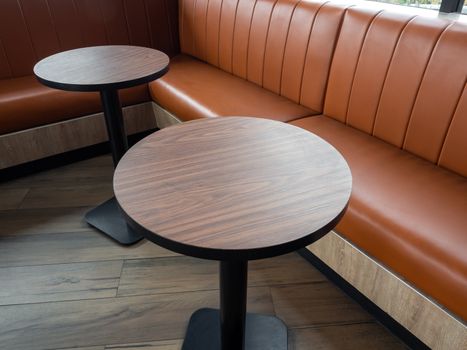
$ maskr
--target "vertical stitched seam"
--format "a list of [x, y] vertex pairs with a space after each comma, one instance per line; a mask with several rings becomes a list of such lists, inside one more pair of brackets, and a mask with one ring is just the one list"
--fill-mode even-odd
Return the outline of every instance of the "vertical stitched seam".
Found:
[[28, 36], [30, 44], [36, 59], [36, 62], [39, 58], [31, 35], [31, 31], [25, 17], [23, 9], [20, 0], [17, 0], [17, 3], [20, 10], [21, 15], [23, 20], [23, 24], [24, 24], [28, 33]]
[[192, 31], [193, 35], [192, 39], [193, 47], [193, 52], [194, 56], [198, 56], [196, 39], [197, 35], [196, 37], [196, 10], [198, 2], [198, 0], [194, 0], [193, 11], [193, 29]]
[[348, 9], [356, 5], [351, 5], [349, 6], [344, 8], [344, 10], [340, 19], [336, 33], [336, 37], [333, 44], [333, 49], [332, 47], [330, 62], [328, 67], [327, 74], [325, 81], [322, 99], [321, 100], [321, 110], [324, 114], [324, 109], [327, 95], [327, 91], [329, 84], [329, 80], [332, 67], [334, 59], [335, 59], [335, 53], [339, 39], [340, 34], [343, 24], [345, 15], [348, 11]]
[[398, 35], [398, 38], [396, 43], [392, 51], [388, 66], [387, 67], [384, 78], [381, 90], [379, 94], [377, 107], [375, 113], [373, 120], [372, 128], [371, 133], [374, 137], [374, 133], [376, 122], [377, 117], [380, 109], [381, 100], [386, 83], [389, 71], [392, 65], [395, 53], [400, 43], [401, 39], [403, 33], [407, 27], [416, 17], [417, 16], [412, 16], [405, 24], [401, 29]]
[[234, 19], [232, 35], [231, 54], [231, 66], [230, 73], [234, 74], [233, 73], [233, 65], [234, 41], [236, 24], [237, 14], [239, 4], [240, 0], [237, 0], [237, 4], [236, 6]]
[[182, 51], [182, 46], [186, 46], [184, 44], [184, 10], [185, 0], [182, 0], [178, 3], [182, 3], [181, 4], [178, 15], [179, 19], [179, 32], [180, 48], [181, 53]]
[[403, 140], [401, 148], [405, 150], [407, 140], [407, 136], [412, 120], [413, 114], [415, 107], [416, 104], [419, 97], [420, 90], [427, 71], [428, 67], [430, 64], [435, 50], [438, 46], [439, 45], [439, 41], [441, 37], [451, 25], [449, 23], [440, 33], [437, 38], [435, 43], [432, 48], [428, 59], [420, 79], [420, 81], [418, 85], [417, 91], [414, 98], [410, 112], [408, 120], [405, 126], [405, 131]]
[[6, 49], [0, 37], [0, 46], [3, 52], [6, 59], [7, 66], [9, 73], [9, 78], [13, 78], [13, 73], [9, 57], [8, 56]]
[[324, 2], [326, 3], [321, 4], [317, 10], [313, 18], [308, 36], [308, 40], [307, 40], [304, 58], [303, 60], [302, 71], [300, 82], [298, 99], [298, 103], [301, 104], [302, 100], [302, 93], [304, 78], [305, 69], [306, 65], [311, 37], [315, 23], [319, 13], [324, 6], [324, 5], [328, 3], [329, 2]]
[[197, 0], [193, 0], [193, 5], [191, 9], [191, 14], [193, 17], [193, 18], [190, 35], [191, 39], [191, 45], [190, 45], [192, 50], [191, 53], [192, 56], [196, 56], [196, 37], [195, 33], [196, 29], [195, 25], [196, 23], [196, 3], [198, 2]]
[[258, 0], [255, 0], [255, 4], [254, 4], [250, 20], [250, 24], [248, 34], [247, 44], [246, 61], [245, 73], [246, 75], [246, 80], [250, 80], [248, 78], [248, 61], [249, 55], [250, 39], [253, 21], [254, 14], [256, 9], [256, 6], [258, 2]]
[[282, 95], [282, 81], [284, 65], [286, 49], [287, 45], [290, 28], [292, 19], [294, 15], [296, 9], [301, 0], [300, 0], [295, 3], [295, 4], [291, 15], [289, 21], [287, 31], [285, 38], [285, 42], [283, 48], [281, 65], [279, 83], [279, 95], [283, 96]]
[[145, 16], [148, 32], [150, 40], [150, 44], [152, 48], [156, 48], [154, 42], [152, 31], [151, 22], [149, 18], [149, 12], [147, 2], [146, 0], [143, 0], [145, 12]]
[[124, 0], [122, 0], [122, 4], [124, 13], [126, 26], [127, 30], [128, 40], [129, 44], [133, 44], [133, 40], [132, 37], [129, 23], [128, 18], [128, 10], [126, 5], [126, 1]]
[[101, 2], [100, 0], [97, 0], [97, 4], [100, 15], [102, 19], [102, 21], [104, 25], [104, 31], [107, 45], [108, 44], [110, 44], [110, 39], [107, 26], [106, 19], [104, 15], [104, 13], [102, 9]]
[[54, 31], [55, 37], [56, 35], [57, 42], [59, 46], [59, 50], [61, 51], [62, 50], [62, 46], [58, 33], [54, 19], [52, 15], [51, 9], [49, 4], [49, 0], [45, 0], [45, 2], [50, 20]]
[[348, 115], [350, 107], [350, 103], [352, 98], [352, 94], [354, 87], [355, 80], [360, 62], [363, 49], [364, 48], [367, 36], [370, 29], [373, 25], [376, 18], [380, 16], [382, 13], [382, 11], [379, 11], [371, 20], [371, 21], [366, 29], [365, 34], [363, 37], [362, 43], [360, 47], [359, 52], [352, 79], [350, 91], [348, 100], [347, 101], [347, 105], [345, 119], [345, 124], [348, 125]]
[[167, 23], [169, 36], [170, 42], [171, 51], [173, 52], [177, 51], [176, 50], [174, 43], [175, 42], [173, 33], [172, 28], [173, 30], [171, 17], [170, 15], [171, 13], [169, 9], [169, 5], [167, 0], [164, 0], [165, 13], [167, 18]]
[[444, 149], [447, 141], [447, 137], [451, 128], [455, 116], [457, 111], [459, 108], [460, 102], [467, 84], [467, 79], [465, 79], [463, 89], [460, 89], [459, 97], [458, 98], [450, 120], [447, 128], [444, 135], [442, 144], [439, 151], [436, 164], [439, 166], [440, 164], [441, 156]]
[[261, 81], [261, 85], [259, 86], [263, 87], [264, 85], [264, 75], [265, 65], [266, 55], [267, 45], [269, 37], [270, 24], [271, 24], [272, 17], [274, 13], [275, 8], [278, 2], [278, 0], [275, 0], [275, 1], [270, 14], [268, 24], [265, 41], [264, 49], [263, 54], [262, 72]]
[[[79, 31], [82, 45], [86, 45], [84, 38], [83, 32], [82, 29], [81, 21], [78, 20], [78, 23], [79, 27]], [[72, 0], [72, 3], [75, 15], [77, 19], [78, 19], [78, 8], [75, 2], [75, 0]]]
[[208, 37], [207, 32], [208, 24], [207, 26], [208, 21], [209, 11], [209, 0], [206, 0], [205, 16], [204, 27], [204, 37], [205, 35], [204, 42], [204, 51], [202, 59], [206, 61], [207, 63], [208, 59]]
[[205, 32], [205, 38], [204, 43], [205, 41], [204, 50], [204, 58], [207, 63], [208, 59], [208, 22], [210, 0], [206, 0], [206, 6], [205, 13], [206, 11], [205, 18], [204, 28]]
[[217, 63], [216, 65], [219, 69], [220, 67], [220, 34], [221, 24], [223, 4], [223, 0], [221, 0], [221, 3], [219, 17], [218, 26], [218, 30], [216, 31], [218, 36], [217, 39]]

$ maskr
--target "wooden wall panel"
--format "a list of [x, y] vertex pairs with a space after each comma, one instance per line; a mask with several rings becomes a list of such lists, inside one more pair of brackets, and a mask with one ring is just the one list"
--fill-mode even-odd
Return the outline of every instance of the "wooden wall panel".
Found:
[[315, 255], [368, 298], [398, 322], [432, 349], [464, 349], [467, 343], [467, 326], [435, 303], [417, 291], [377, 262], [366, 255], [356, 247], [335, 232], [331, 232], [322, 239], [307, 247]]
[[[99, 113], [92, 115], [43, 126], [0, 136], [0, 169], [2, 169], [27, 162], [84, 147], [104, 142], [108, 140], [107, 133], [104, 121], [103, 113]], [[124, 117], [127, 134], [132, 134], [155, 128], [156, 122], [152, 107], [152, 102], [147, 102], [142, 104], [124, 107]]]

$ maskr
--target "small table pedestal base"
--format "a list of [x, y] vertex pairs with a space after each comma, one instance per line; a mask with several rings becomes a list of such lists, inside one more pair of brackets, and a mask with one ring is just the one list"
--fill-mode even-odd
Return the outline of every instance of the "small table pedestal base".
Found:
[[[273, 316], [247, 313], [246, 318], [245, 345], [245, 350], [287, 350], [287, 328], [281, 320]], [[213, 309], [204, 308], [198, 310], [191, 316], [183, 345], [182, 350], [221, 350], [221, 344], [220, 311]]]
[[141, 240], [143, 236], [134, 232], [127, 224], [121, 213], [120, 208], [114, 196], [112, 198], [86, 213], [85, 218], [88, 223], [111, 238], [123, 245], [131, 245]]

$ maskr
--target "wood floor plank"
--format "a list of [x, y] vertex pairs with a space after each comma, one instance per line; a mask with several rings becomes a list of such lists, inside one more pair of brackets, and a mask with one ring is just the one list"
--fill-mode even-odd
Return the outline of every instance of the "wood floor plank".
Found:
[[71, 207], [69, 208], [25, 209], [0, 211], [0, 236], [7, 235], [23, 235], [32, 234], [55, 233], [85, 231], [89, 231], [90, 227], [84, 219], [84, 214], [93, 207]]
[[29, 192], [29, 188], [5, 188], [0, 190], [0, 210], [5, 210], [16, 209], [20, 206], [28, 192]]
[[60, 301], [112, 297], [116, 296], [123, 261], [118, 261], [83, 263], [3, 268], [0, 268], [0, 305], [36, 303], [39, 302]]
[[376, 323], [363, 323], [361, 324], [343, 325], [298, 329], [293, 329], [289, 331], [289, 350], [303, 350], [307, 349], [320, 350], [347, 350], [366, 349], [389, 350], [408, 349], [400, 341], [391, 334], [382, 326]]
[[0, 267], [5, 267], [39, 265], [83, 262], [143, 258], [151, 258], [177, 255], [148, 241], [144, 240], [137, 244], [129, 247], [119, 245], [109, 238], [96, 231], [92, 230], [80, 232], [14, 236], [0, 236]]
[[183, 343], [183, 339], [177, 339], [179, 340], [155, 341], [148, 342], [142, 343], [130, 344], [110, 345], [106, 346], [104, 350], [180, 350]]
[[[219, 288], [218, 271], [218, 262], [193, 258], [184, 256], [174, 258], [130, 260], [125, 262], [118, 292], [118, 296], [139, 295], [158, 293], [180, 292], [189, 285], [191, 290], [210, 290]], [[253, 286], [260, 286], [303, 283], [326, 280], [321, 274], [295, 252], [282, 256], [249, 262], [248, 285]]]
[[112, 158], [109, 156], [101, 156], [78, 162], [57, 168], [40, 172], [16, 179], [1, 183], [0, 190], [8, 188], [19, 188], [28, 187], [32, 188], [47, 187], [67, 187], [79, 185], [112, 184], [113, 171]]
[[105, 346], [93, 346], [91, 347], [86, 347], [74, 348], [58, 349], [56, 350], [105, 350]]
[[[206, 291], [183, 293], [77, 301], [7, 306], [0, 306], [0, 343], [5, 349], [14, 350], [34, 349], [39, 350], [93, 346], [105, 344], [139, 343], [148, 341], [178, 339], [183, 338], [190, 315], [198, 308], [218, 306], [218, 291]], [[273, 307], [268, 287], [249, 288], [248, 295], [248, 307], [250, 311], [273, 314]]]
[[[0, 306], [0, 349], [17, 350], [141, 350], [180, 350], [182, 337], [191, 313], [201, 307], [218, 307], [218, 276], [217, 263], [179, 256], [148, 241], [129, 247], [123, 247], [88, 226], [83, 219], [85, 212], [111, 196], [112, 161], [110, 155], [91, 159], [5, 183], [0, 184], [0, 304], [14, 302], [19, 304]], [[402, 349], [399, 340], [387, 332], [353, 301], [328, 282], [309, 264], [295, 254], [251, 262], [249, 277], [248, 311], [272, 314], [276, 312], [291, 328], [289, 334], [290, 350], [329, 349]], [[117, 275], [122, 260], [126, 259], [118, 297], [114, 297]], [[17, 201], [2, 210], [7, 191]], [[77, 298], [85, 300], [64, 300]]]
[[78, 185], [66, 187], [57, 187], [53, 186], [32, 188], [26, 195], [19, 208], [53, 208], [59, 207], [64, 208], [68, 207], [93, 206], [100, 204], [113, 196], [113, 193], [111, 183], [107, 184]]
[[362, 309], [359, 305], [331, 283], [330, 281], [297, 285], [271, 287], [271, 292], [274, 304], [276, 315], [284, 321], [290, 328], [303, 327], [332, 324], [366, 322], [372, 320], [372, 316]]

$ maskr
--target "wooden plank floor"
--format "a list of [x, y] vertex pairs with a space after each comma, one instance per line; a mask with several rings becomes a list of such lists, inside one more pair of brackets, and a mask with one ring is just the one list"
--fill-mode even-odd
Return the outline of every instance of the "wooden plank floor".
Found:
[[[109, 156], [103, 156], [0, 184], [0, 349], [135, 350], [179, 350], [190, 314], [200, 307], [218, 307], [218, 288], [217, 263], [178, 255], [146, 241], [131, 247], [122, 247], [90, 228], [83, 220], [83, 214], [90, 208], [111, 197], [112, 163]], [[404, 349], [403, 344], [296, 253], [250, 263], [248, 298], [248, 311], [277, 315], [289, 326], [289, 349]]]

